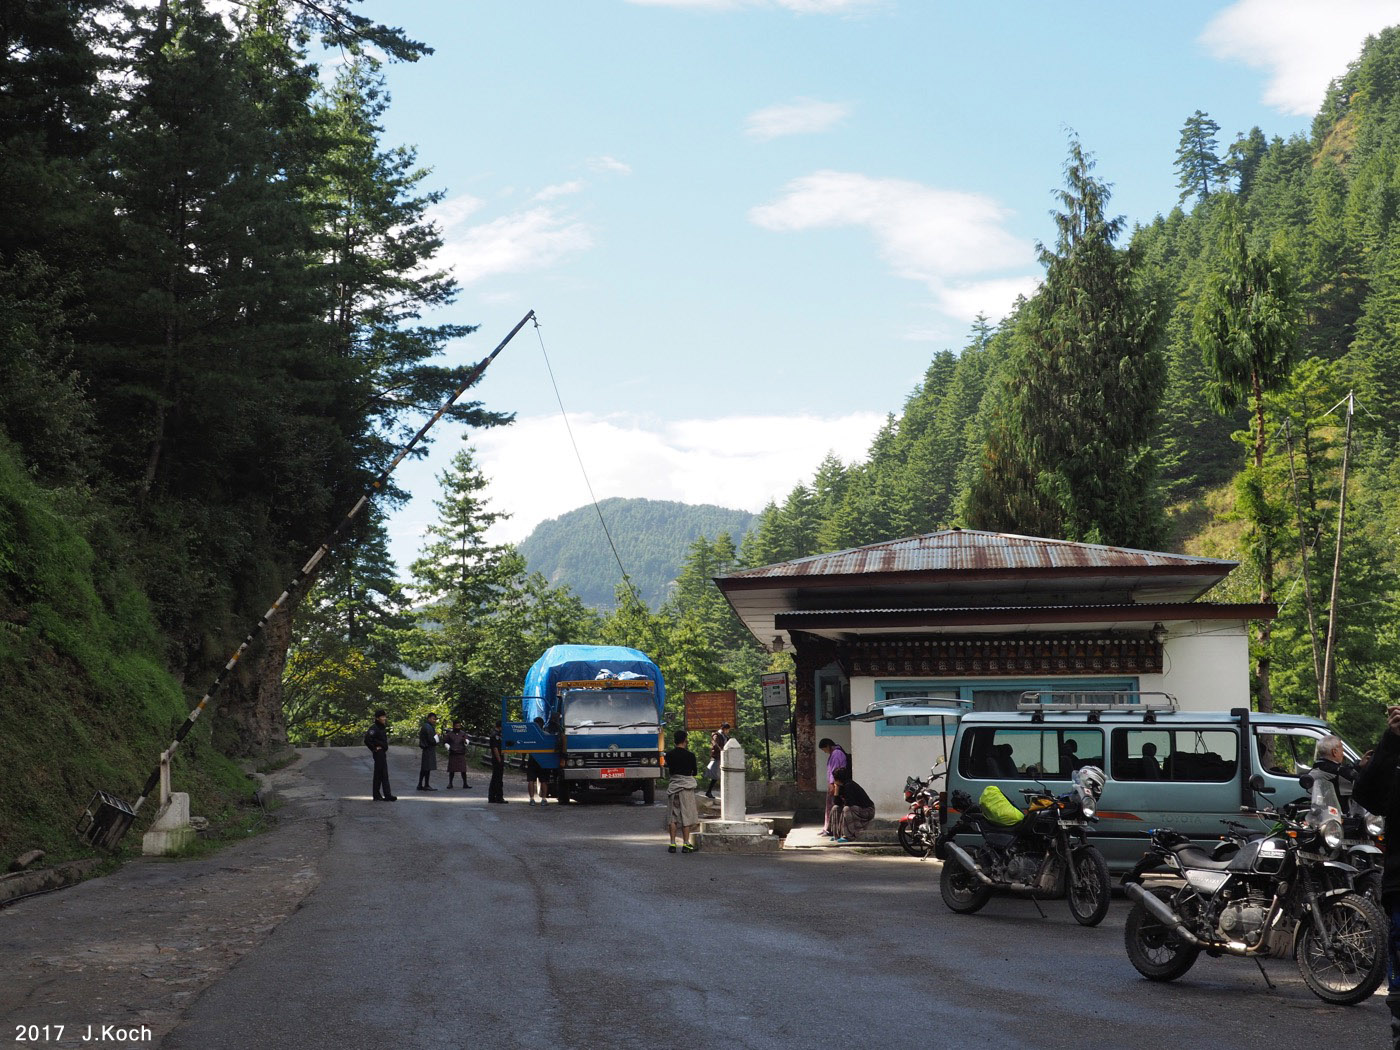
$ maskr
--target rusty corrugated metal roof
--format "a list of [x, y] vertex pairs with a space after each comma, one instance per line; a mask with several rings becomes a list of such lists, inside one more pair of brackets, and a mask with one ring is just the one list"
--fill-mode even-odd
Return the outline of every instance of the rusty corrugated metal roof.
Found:
[[754, 579], [800, 577], [847, 576], [881, 573], [1077, 570], [1216, 570], [1223, 576], [1238, 563], [1231, 561], [965, 529], [952, 529], [730, 573], [726, 579]]

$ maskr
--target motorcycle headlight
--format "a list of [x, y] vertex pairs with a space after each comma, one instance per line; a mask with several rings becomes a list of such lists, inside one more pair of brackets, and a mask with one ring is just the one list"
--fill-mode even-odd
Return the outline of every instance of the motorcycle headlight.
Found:
[[1320, 830], [1324, 843], [1328, 849], [1335, 849], [1339, 847], [1343, 838], [1343, 831], [1341, 822], [1334, 819], [1327, 819], [1321, 826]]
[[1385, 830], [1385, 818], [1372, 814], [1367, 814], [1365, 825], [1366, 830], [1368, 834], [1374, 837], [1378, 837], [1384, 834]]
[[1081, 803], [1081, 809], [1082, 815], [1086, 818], [1090, 818], [1094, 817], [1096, 811], [1093, 802], [1087, 799]]

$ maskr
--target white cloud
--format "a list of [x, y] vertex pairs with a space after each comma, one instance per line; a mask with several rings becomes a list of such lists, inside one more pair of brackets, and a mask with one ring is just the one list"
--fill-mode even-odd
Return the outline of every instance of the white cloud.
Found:
[[[866, 456], [871, 439], [885, 420], [882, 413], [865, 412], [830, 418], [811, 416], [753, 416], [666, 421], [640, 420], [634, 415], [571, 414], [570, 423], [598, 500], [618, 496], [713, 504], [758, 512], [771, 499], [782, 499], [795, 484], [809, 480], [828, 450], [848, 461]], [[473, 434], [478, 463], [490, 481], [487, 494], [493, 507], [509, 509], [513, 517], [497, 526], [493, 539], [520, 541], [541, 521], [589, 503], [589, 496], [560, 416], [519, 418], [513, 425]]]
[[591, 170], [625, 175], [629, 175], [633, 172], [631, 166], [624, 162], [608, 155], [602, 155], [588, 159], [587, 165]]
[[884, 0], [627, 0], [637, 6], [659, 6], [719, 11], [746, 8], [774, 7], [802, 14], [845, 14], [874, 6]]
[[592, 246], [592, 233], [583, 222], [557, 207], [545, 203], [501, 216], [488, 222], [472, 225], [467, 221], [479, 211], [483, 203], [473, 198], [455, 198], [432, 209], [431, 216], [442, 230], [444, 244], [436, 259], [436, 264], [452, 270], [460, 283], [465, 286], [495, 275], [526, 272], [546, 268], [569, 256]]
[[1260, 0], [1238, 0], [1207, 23], [1198, 40], [1216, 58], [1240, 61], [1251, 67], [1268, 71], [1269, 78], [1262, 101], [1286, 113], [1307, 116], [1317, 111], [1330, 80], [1343, 74], [1349, 62], [1356, 58], [1366, 37], [1400, 20], [1400, 5], [1391, 0]]
[[568, 182], [547, 186], [534, 195], [533, 200], [543, 202], [578, 193], [586, 186], [582, 180], [573, 180]]
[[1023, 273], [1009, 275], [998, 271], [1027, 269], [1035, 262], [1033, 246], [1002, 227], [1010, 212], [987, 196], [927, 186], [913, 181], [823, 170], [790, 182], [779, 200], [749, 210], [749, 220], [766, 229], [783, 232], [863, 226], [875, 239], [878, 253], [897, 276], [923, 282], [933, 294], [938, 307], [961, 319], [970, 320], [980, 311], [1000, 317], [1018, 293], [1034, 288], [1036, 279]]
[[749, 137], [762, 141], [788, 135], [817, 133], [829, 130], [850, 114], [851, 106], [847, 103], [825, 102], [813, 99], [803, 98], [791, 103], [773, 105], [754, 112], [746, 119], [745, 132]]

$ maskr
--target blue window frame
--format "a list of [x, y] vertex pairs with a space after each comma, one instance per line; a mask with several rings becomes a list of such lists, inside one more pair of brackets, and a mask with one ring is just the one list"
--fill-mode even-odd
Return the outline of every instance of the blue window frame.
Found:
[[[877, 702], [907, 697], [926, 696], [965, 700], [972, 703], [972, 710], [1015, 710], [1022, 693], [1029, 691], [1049, 692], [1082, 691], [1136, 691], [1139, 687], [1137, 677], [1115, 677], [1110, 678], [1038, 679], [960, 679], [875, 681], [875, 698]], [[916, 716], [912, 719], [876, 722], [876, 736], [925, 735], [939, 736], [943, 731], [938, 718], [930, 716]]]

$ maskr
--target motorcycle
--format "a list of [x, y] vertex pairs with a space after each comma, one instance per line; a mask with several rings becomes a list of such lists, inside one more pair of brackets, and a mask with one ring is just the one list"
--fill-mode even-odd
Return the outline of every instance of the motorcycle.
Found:
[[[1278, 811], [1260, 808], [1254, 815], [1277, 821], [1273, 832], [1253, 838], [1240, 833], [1231, 855], [1215, 858], [1172, 829], [1153, 829], [1148, 849], [1122, 885], [1133, 904], [1125, 923], [1125, 944], [1130, 962], [1145, 978], [1170, 982], [1188, 972], [1200, 953], [1254, 958], [1268, 983], [1261, 959], [1295, 957], [1302, 977], [1313, 994], [1330, 1003], [1350, 1005], [1370, 997], [1385, 976], [1388, 920], [1374, 902], [1355, 888], [1356, 868], [1335, 859], [1342, 845], [1341, 809], [1334, 786], [1329, 778], [1305, 776], [1299, 780], [1311, 795]], [[1163, 874], [1168, 881], [1148, 887], [1142, 878], [1149, 873]], [[1270, 793], [1258, 775], [1250, 780], [1256, 794]]]
[[941, 796], [934, 786], [935, 781], [945, 775], [931, 770], [929, 780], [911, 776], [906, 779], [904, 797], [910, 811], [900, 818], [897, 833], [900, 846], [910, 855], [925, 859], [933, 850], [937, 833], [938, 814], [941, 808]]
[[[952, 802], [960, 814], [957, 823], [938, 837], [934, 853], [944, 862], [939, 886], [943, 902], [955, 913], [971, 914], [981, 909], [997, 890], [1039, 898], [1066, 898], [1072, 916], [1083, 926], [1100, 924], [1109, 908], [1111, 890], [1107, 863], [1098, 849], [1087, 842], [1087, 825], [1097, 820], [1095, 813], [1105, 777], [1097, 767], [1087, 766], [1073, 773], [1073, 790], [1057, 796], [1042, 784], [1039, 789], [1022, 789], [1028, 807], [1021, 821], [1009, 827], [991, 822], [966, 793], [956, 792]], [[968, 851], [953, 840], [962, 833], [981, 835], [982, 844]]]
[[1359, 810], [1347, 814], [1343, 821], [1344, 837], [1342, 855], [1345, 862], [1356, 868], [1355, 888], [1380, 905], [1382, 888], [1385, 844], [1385, 818]]

